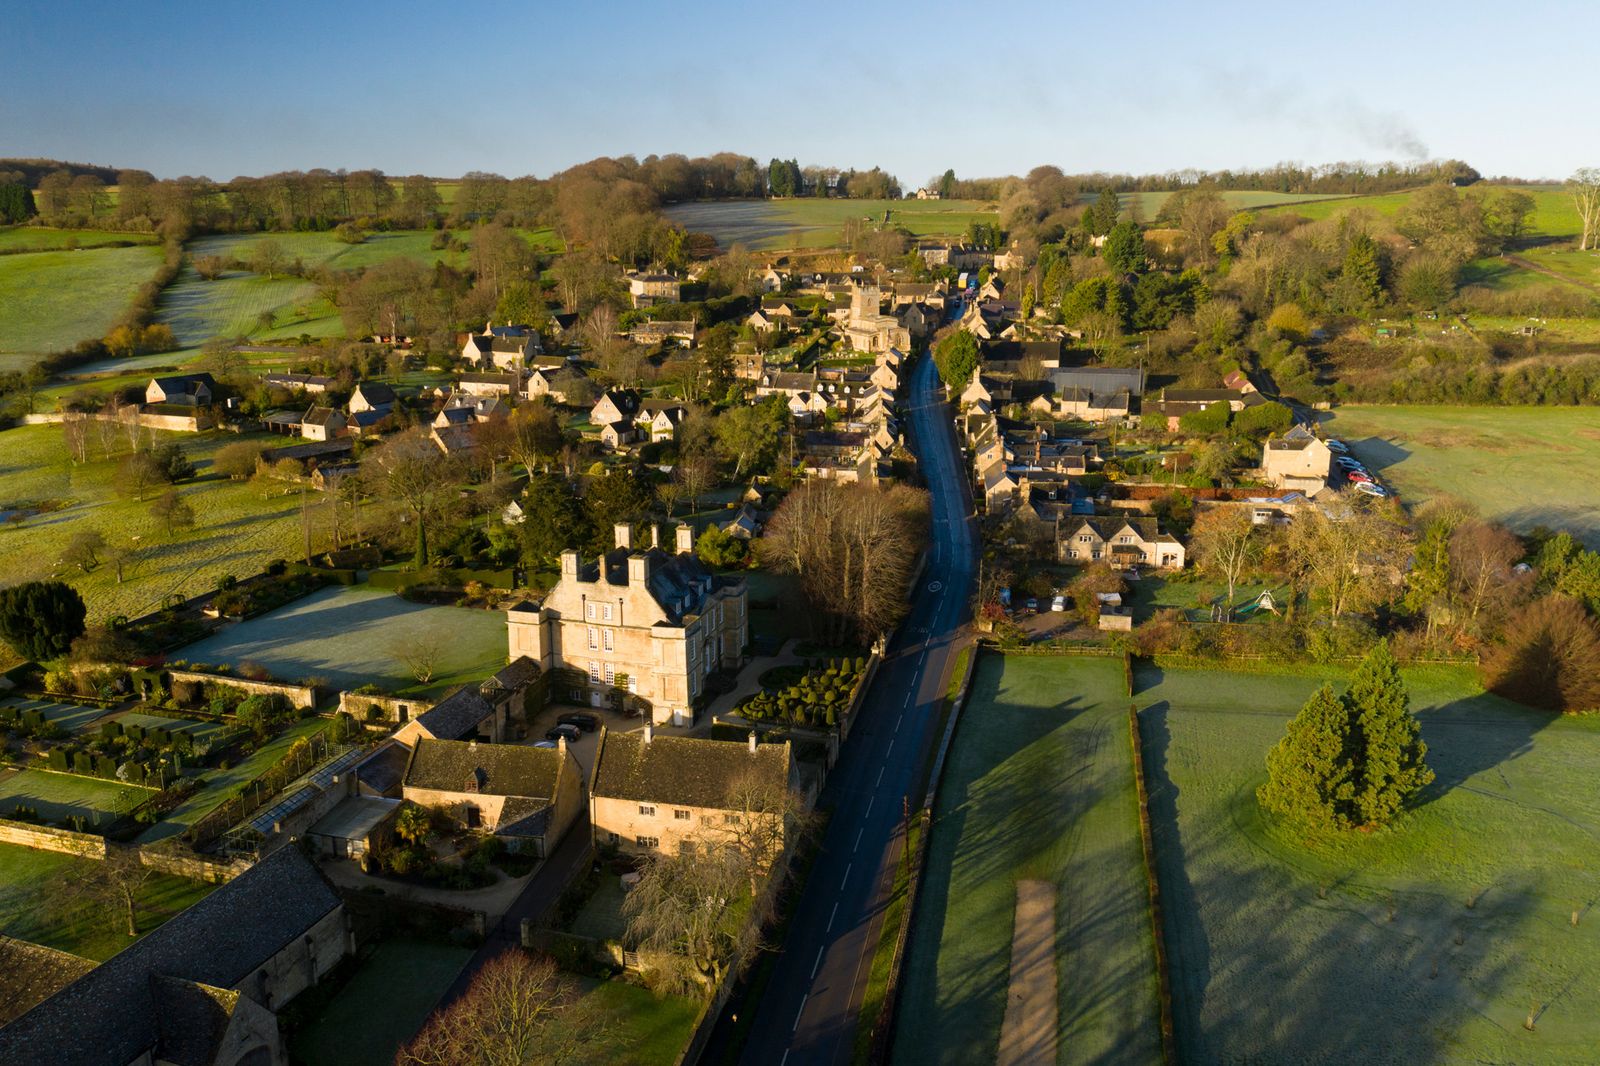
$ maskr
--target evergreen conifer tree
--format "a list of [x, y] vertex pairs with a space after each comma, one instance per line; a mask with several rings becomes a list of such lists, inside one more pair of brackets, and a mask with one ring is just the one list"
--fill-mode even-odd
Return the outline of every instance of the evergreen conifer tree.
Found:
[[1387, 642], [1380, 642], [1359, 666], [1348, 691], [1339, 697], [1326, 685], [1313, 696], [1289, 724], [1285, 735], [1267, 755], [1268, 780], [1256, 793], [1263, 808], [1313, 830], [1381, 827], [1391, 821], [1411, 798], [1435, 778], [1424, 762], [1426, 751], [1416, 719], [1410, 711], [1408, 695]]

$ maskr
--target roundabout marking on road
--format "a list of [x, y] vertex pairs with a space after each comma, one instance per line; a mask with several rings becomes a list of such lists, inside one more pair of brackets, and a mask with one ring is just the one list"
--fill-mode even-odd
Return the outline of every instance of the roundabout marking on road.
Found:
[[942, 582], [935, 580], [928, 585], [928, 591], [933, 592], [938, 592], [942, 587]]

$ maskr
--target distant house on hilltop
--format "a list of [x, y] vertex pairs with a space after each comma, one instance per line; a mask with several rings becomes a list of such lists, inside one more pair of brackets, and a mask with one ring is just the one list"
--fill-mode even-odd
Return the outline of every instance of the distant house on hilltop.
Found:
[[159, 404], [197, 406], [208, 406], [213, 400], [216, 384], [211, 374], [207, 373], [153, 377], [146, 387], [145, 402], [149, 404]]

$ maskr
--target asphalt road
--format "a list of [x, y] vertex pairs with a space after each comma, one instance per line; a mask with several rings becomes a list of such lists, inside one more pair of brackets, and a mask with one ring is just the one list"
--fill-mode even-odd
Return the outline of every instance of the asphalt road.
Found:
[[[734, 1003], [729, 1012], [754, 1009], [757, 1013], [740, 1061], [757, 1066], [848, 1063], [852, 1055], [860, 1008], [903, 840], [902, 816], [933, 727], [955, 651], [955, 641], [965, 621], [976, 562], [976, 536], [963, 470], [948, 409], [939, 394], [933, 359], [925, 356], [914, 371], [908, 427], [931, 494], [933, 549], [906, 619], [876, 675], [857, 722], [820, 801], [834, 812], [801, 896], [773, 974], [758, 1004]], [[712, 1041], [713, 1049], [729, 1036], [726, 1024]]]

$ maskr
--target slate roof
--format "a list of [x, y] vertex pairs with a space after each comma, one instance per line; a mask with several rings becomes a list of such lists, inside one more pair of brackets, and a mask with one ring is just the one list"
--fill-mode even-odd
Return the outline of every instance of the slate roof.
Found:
[[424, 739], [418, 741], [406, 772], [404, 787], [433, 790], [548, 799], [554, 796], [565, 753], [557, 749], [543, 749], [526, 745], [498, 744]]
[[152, 993], [156, 1004], [160, 1035], [161, 1061], [181, 1066], [212, 1066], [240, 997], [238, 992], [172, 977], [158, 976], [152, 979]]
[[0, 1027], [6, 1024], [95, 968], [96, 963], [91, 960], [43, 946], [0, 935]]
[[1160, 530], [1158, 521], [1153, 518], [1102, 518], [1086, 518], [1071, 525], [1062, 527], [1063, 536], [1069, 538], [1076, 535], [1084, 526], [1088, 526], [1103, 540], [1109, 542], [1125, 529], [1130, 529], [1146, 543], [1167, 542], [1177, 542], [1177, 538]]
[[647, 743], [642, 732], [616, 733], [602, 728], [591, 778], [592, 796], [723, 810], [732, 787], [747, 773], [755, 772], [779, 787], [788, 787], [792, 760], [789, 743], [760, 745], [751, 753], [746, 743], [685, 737], [655, 736]]
[[1125, 390], [1134, 396], [1142, 395], [1144, 384], [1144, 374], [1139, 368], [1088, 367], [1066, 368], [1049, 371], [1047, 376], [1058, 395], [1074, 387], [1089, 390], [1096, 394]]
[[385, 741], [357, 766], [355, 771], [359, 781], [368, 788], [382, 795], [396, 795], [402, 783], [410, 753], [404, 745], [393, 741]]
[[434, 737], [447, 740], [457, 740], [475, 731], [479, 724], [492, 714], [493, 710], [475, 687], [461, 686], [429, 710], [413, 719], [421, 725]]
[[100, 1066], [130, 1062], [160, 1043], [162, 1008], [177, 1009], [172, 997], [158, 990], [157, 978], [166, 977], [224, 989], [232, 988], [342, 905], [338, 896], [309, 859], [292, 846], [277, 849], [241, 875], [0, 1029], [0, 1062], [48, 1066]]
[[604, 555], [592, 566], [583, 568], [582, 580], [594, 580], [603, 566], [608, 584], [623, 586], [629, 584], [627, 559], [633, 554], [645, 555], [650, 561], [647, 589], [673, 624], [681, 624], [684, 617], [699, 611], [713, 590], [739, 583], [743, 578], [712, 575], [692, 553], [670, 554], [659, 548], [651, 548], [640, 552], [617, 549]]
[[344, 414], [329, 407], [317, 406], [312, 406], [302, 418], [302, 424], [325, 426], [337, 424], [345, 424], [346, 420]]
[[348, 439], [337, 439], [325, 441], [312, 441], [297, 445], [267, 449], [262, 454], [262, 460], [271, 463], [284, 458], [307, 459], [346, 454], [353, 452], [354, 442]]
[[216, 383], [211, 374], [206, 372], [191, 374], [162, 376], [152, 379], [168, 395], [176, 393], [193, 394], [201, 384], [214, 391], [216, 387]]
[[523, 654], [495, 674], [490, 680], [495, 686], [509, 691], [522, 687], [536, 680], [540, 674], [540, 666], [536, 661]]
[[367, 403], [376, 406], [395, 403], [398, 399], [391, 385], [379, 382], [362, 382], [355, 387], [355, 393], [359, 393]]

